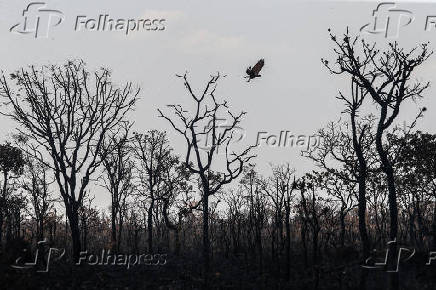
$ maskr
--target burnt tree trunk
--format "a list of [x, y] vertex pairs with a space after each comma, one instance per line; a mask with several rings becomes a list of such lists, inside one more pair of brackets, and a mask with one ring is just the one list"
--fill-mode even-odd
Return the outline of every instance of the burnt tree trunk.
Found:
[[73, 263], [77, 262], [79, 260], [81, 249], [81, 241], [79, 223], [78, 206], [74, 203], [67, 206], [67, 214], [71, 232], [72, 243], [73, 249]]
[[111, 224], [111, 245], [112, 251], [115, 251], [116, 249], [117, 240], [116, 225], [116, 207], [113, 201], [112, 205]]
[[147, 224], [148, 242], [148, 249], [149, 253], [152, 253], [153, 249], [153, 212], [154, 204], [154, 200], [152, 197], [151, 201], [150, 206], [147, 213]]
[[209, 271], [210, 265], [210, 250], [209, 229], [209, 206], [208, 204], [209, 196], [206, 190], [204, 193], [203, 200], [203, 257], [204, 269], [206, 284], [207, 285]]
[[290, 233], [291, 235], [290, 224], [290, 202], [288, 199], [286, 204], [285, 211], [285, 218], [286, 238], [285, 244], [286, 260], [286, 280], [289, 281], [290, 279], [290, 264], [291, 266], [290, 257], [290, 252], [291, 244], [290, 239], [291, 241]]

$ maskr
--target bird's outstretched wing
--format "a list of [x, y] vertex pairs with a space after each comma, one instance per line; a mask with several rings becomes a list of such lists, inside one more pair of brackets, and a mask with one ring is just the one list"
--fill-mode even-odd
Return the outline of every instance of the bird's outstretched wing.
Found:
[[256, 75], [258, 75], [262, 68], [263, 68], [264, 64], [264, 59], [260, 59], [252, 69], [252, 72]]

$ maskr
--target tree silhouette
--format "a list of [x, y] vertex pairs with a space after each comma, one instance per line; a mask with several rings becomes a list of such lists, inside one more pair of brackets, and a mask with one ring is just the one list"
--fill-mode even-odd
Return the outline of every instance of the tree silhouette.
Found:
[[39, 150], [43, 150], [50, 156], [51, 162], [47, 164], [54, 172], [57, 183], [66, 208], [66, 212], [70, 225], [73, 244], [73, 254], [74, 260], [78, 259], [81, 248], [81, 244], [79, 224], [79, 210], [82, 204], [87, 186], [108, 152], [102, 145], [107, 139], [109, 132], [117, 128], [134, 105], [139, 91], [134, 89], [131, 82], [120, 88], [112, 84], [110, 71], [102, 68], [92, 73], [88, 72], [83, 61], [69, 61], [63, 65], [45, 66], [39, 69], [34, 66], [22, 69], [11, 75], [9, 82], [4, 75], [0, 79], [0, 94], [7, 101], [12, 111], [3, 112], [22, 126], [18, 129]]
[[[254, 157], [250, 152], [254, 146], [250, 146], [238, 153], [234, 152], [230, 152], [230, 145], [234, 140], [237, 127], [245, 113], [244, 111], [236, 115], [232, 114], [228, 108], [227, 102], [221, 102], [217, 101], [215, 94], [220, 75], [212, 76], [201, 94], [194, 93], [188, 80], [186, 74], [180, 77], [183, 81], [185, 87], [193, 101], [195, 107], [194, 111], [190, 113], [183, 109], [181, 105], [169, 105], [173, 110], [174, 115], [173, 119], [169, 117], [159, 110], [160, 116], [166, 119], [171, 125], [175, 131], [184, 137], [186, 146], [185, 164], [190, 171], [199, 177], [202, 197], [203, 231], [203, 248], [204, 270], [207, 286], [210, 262], [209, 215], [209, 197], [219, 191], [223, 185], [229, 184], [242, 173], [244, 164]], [[214, 172], [212, 166], [216, 160], [217, 155], [217, 151], [222, 145], [225, 149], [224, 160], [224, 172]], [[204, 136], [209, 140], [211, 145], [207, 147], [201, 143]], [[225, 127], [220, 124], [222, 120], [228, 121]], [[220, 116], [222, 110], [227, 110], [226, 115]]]
[[[414, 83], [410, 80], [412, 73], [432, 55], [426, 43], [407, 51], [399, 46], [397, 42], [389, 43], [387, 50], [381, 51], [376, 48], [376, 44], [370, 44], [357, 36], [352, 38], [347, 31], [341, 40], [330, 32], [330, 36], [335, 45], [336, 61], [334, 65], [329, 65], [328, 61], [324, 61], [325, 66], [334, 74], [348, 74], [364, 96], [368, 94], [377, 106], [379, 117], [375, 137], [376, 148], [381, 164], [381, 168], [386, 177], [389, 195], [390, 227], [390, 241], [397, 241], [398, 235], [398, 217], [397, 194], [395, 182], [393, 161], [389, 159], [389, 150], [383, 146], [386, 131], [390, 128], [399, 115], [401, 106], [408, 100], [420, 98], [425, 90], [429, 87], [429, 83]], [[398, 274], [392, 274], [390, 282], [392, 289], [398, 289]], [[390, 252], [396, 252], [396, 244], [390, 243]], [[395, 261], [392, 255], [389, 260], [390, 265], [394, 265]]]

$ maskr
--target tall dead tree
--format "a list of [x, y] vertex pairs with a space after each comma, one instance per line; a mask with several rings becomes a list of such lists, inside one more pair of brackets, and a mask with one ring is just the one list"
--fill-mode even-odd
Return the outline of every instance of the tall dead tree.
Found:
[[33, 143], [35, 147], [50, 156], [51, 162], [46, 163], [54, 172], [55, 178], [65, 205], [70, 226], [73, 245], [73, 261], [78, 260], [81, 249], [81, 244], [79, 222], [79, 209], [90, 181], [106, 155], [103, 144], [107, 138], [109, 132], [115, 129], [124, 120], [127, 113], [133, 109], [139, 90], [129, 83], [122, 87], [117, 87], [112, 83], [110, 70], [103, 68], [91, 73], [87, 70], [84, 61], [69, 61], [63, 65], [52, 65], [39, 68], [32, 66], [20, 70], [10, 75], [10, 81], [3, 75], [0, 79], [0, 94], [8, 103], [11, 110], [2, 113], [10, 117], [20, 125], [19, 131]]
[[[388, 189], [388, 198], [390, 217], [390, 240], [397, 241], [398, 233], [398, 216], [397, 193], [395, 181], [393, 160], [389, 159], [389, 149], [384, 146], [387, 130], [392, 126], [399, 115], [401, 106], [409, 99], [414, 100], [421, 97], [424, 91], [429, 87], [429, 83], [413, 82], [411, 78], [413, 72], [430, 57], [432, 53], [428, 48], [428, 44], [424, 43], [410, 50], [406, 50], [400, 47], [397, 42], [389, 43], [387, 48], [383, 51], [377, 48], [375, 43], [370, 44], [357, 36], [352, 38], [347, 31], [341, 39], [330, 33], [331, 40], [335, 43], [334, 53], [338, 56], [335, 63], [332, 67], [324, 60], [325, 65], [335, 74], [345, 74], [350, 76], [358, 88], [364, 94], [368, 94], [377, 106], [378, 116], [378, 122], [375, 136], [376, 150], [381, 163], [381, 169], [385, 175]], [[398, 273], [390, 275], [390, 284], [391, 289], [398, 289]], [[397, 246], [393, 241], [390, 245], [390, 252], [396, 252]], [[395, 259], [392, 254], [388, 265], [394, 267]]]
[[[191, 172], [199, 177], [202, 197], [203, 231], [203, 248], [204, 270], [207, 286], [207, 277], [209, 272], [210, 258], [209, 217], [209, 197], [218, 192], [223, 186], [232, 182], [242, 173], [244, 164], [254, 157], [250, 152], [254, 146], [247, 147], [238, 153], [234, 151], [230, 152], [230, 146], [235, 140], [238, 127], [245, 113], [233, 114], [229, 109], [227, 102], [219, 102], [215, 96], [217, 84], [221, 77], [219, 74], [211, 77], [201, 94], [194, 93], [186, 75], [180, 76], [183, 81], [185, 87], [194, 104], [194, 110], [190, 112], [186, 110], [180, 105], [169, 105], [175, 115], [172, 119], [159, 110], [160, 116], [166, 119], [177, 133], [184, 137], [186, 148], [185, 164]], [[213, 167], [217, 161], [223, 161], [223, 171]], [[224, 147], [224, 155], [217, 155], [218, 148]], [[210, 142], [205, 145], [203, 137]], [[225, 111], [224, 115], [220, 111]]]

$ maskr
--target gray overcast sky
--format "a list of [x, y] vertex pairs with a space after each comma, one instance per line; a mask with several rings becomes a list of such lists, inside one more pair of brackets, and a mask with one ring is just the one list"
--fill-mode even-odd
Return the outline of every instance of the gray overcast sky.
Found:
[[[30, 64], [61, 63], [70, 58], [83, 58], [91, 70], [105, 65], [113, 70], [113, 80], [118, 83], [132, 81], [142, 87], [141, 98], [132, 117], [136, 123], [136, 130], [143, 131], [153, 128], [171, 130], [164, 120], [157, 118], [157, 108], [164, 108], [166, 104], [183, 103], [189, 100], [180, 81], [174, 74], [188, 71], [194, 88], [202, 89], [210, 74], [218, 71], [228, 75], [219, 85], [219, 95], [228, 100], [234, 111], [244, 110], [248, 112], [242, 126], [246, 131], [245, 143], [254, 144], [258, 131], [267, 131], [273, 134], [279, 134], [281, 130], [288, 130], [294, 134], [312, 135], [329, 121], [338, 119], [342, 106], [335, 98], [339, 89], [348, 89], [348, 82], [343, 78], [331, 76], [320, 62], [321, 56], [332, 60], [332, 45], [327, 32], [328, 27], [340, 35], [348, 25], [352, 33], [358, 33], [360, 26], [373, 21], [372, 12], [379, 3], [374, 1], [273, 1], [269, 0], [231, 1], [170, 0], [153, 1], [75, 0], [45, 1], [47, 8], [62, 11], [65, 21], [49, 30], [49, 37], [36, 39], [32, 36], [8, 32], [12, 26], [22, 21], [22, 13], [30, 1], [0, 1], [0, 69], [8, 72]], [[126, 36], [122, 31], [74, 31], [76, 17], [80, 15], [95, 19], [101, 14], [107, 14], [113, 19], [166, 18], [164, 31], [135, 31]], [[434, 49], [436, 42], [436, 28], [431, 31], [425, 31], [426, 16], [436, 15], [436, 3], [429, 1], [397, 1], [397, 9], [403, 9], [413, 12], [414, 19], [411, 24], [401, 28], [398, 40], [401, 46], [411, 47], [421, 42], [429, 41]], [[279, 163], [289, 161], [302, 174], [313, 167], [311, 163], [299, 156], [301, 148], [296, 147], [278, 148], [262, 146], [258, 151], [257, 163], [263, 172], [268, 173], [268, 162]], [[426, 93], [426, 98], [420, 101], [419, 106], [429, 106], [429, 112], [419, 125], [425, 131], [435, 133], [435, 120], [433, 111], [436, 107], [435, 89], [431, 87]], [[245, 68], [254, 63], [262, 56], [267, 64], [262, 72], [263, 77], [247, 84], [243, 79]], [[436, 56], [434, 56], [418, 71], [417, 78], [435, 83]], [[14, 124], [4, 117], [0, 117], [0, 133], [1, 139], [13, 131]], [[417, 112], [416, 104], [408, 104], [401, 113], [401, 120], [411, 120]], [[377, 41], [381, 46], [388, 41], [382, 34], [365, 34], [368, 41]], [[180, 153], [184, 144], [182, 139], [170, 133], [173, 147]], [[96, 194], [97, 203], [107, 205], [107, 193]]]

